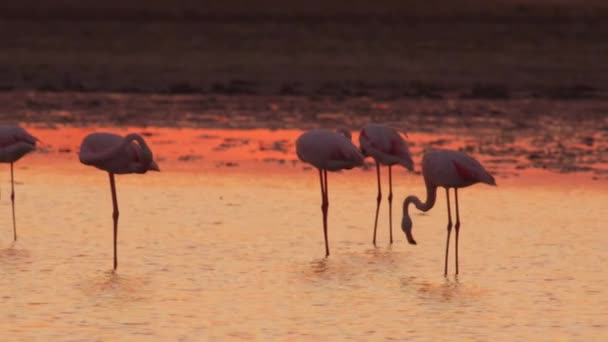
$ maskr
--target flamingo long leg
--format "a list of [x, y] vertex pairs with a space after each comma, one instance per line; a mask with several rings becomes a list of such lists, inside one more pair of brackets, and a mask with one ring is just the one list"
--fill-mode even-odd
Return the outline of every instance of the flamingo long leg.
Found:
[[326, 257], [328, 257], [330, 253], [329, 254], [328, 233], [328, 223], [327, 225], [328, 217], [328, 209], [329, 205], [328, 192], [328, 183], [327, 170], [323, 170], [324, 178], [324, 184], [325, 188], [324, 195], [324, 236], [325, 241]]
[[389, 193], [388, 197], [389, 207], [389, 224], [390, 244], [394, 243], [393, 242], [392, 225], [392, 201], [393, 197], [392, 186], [392, 176], [391, 165], [388, 166], [389, 186]]
[[323, 227], [325, 247], [326, 253], [326, 257], [329, 256], [328, 236], [327, 233], [327, 217], [328, 207], [327, 184], [327, 176], [326, 171], [319, 169], [320, 184], [321, 186], [322, 203], [321, 207], [323, 215]]
[[377, 179], [378, 190], [377, 199], [377, 205], [374, 224], [373, 243], [374, 246], [376, 246], [376, 240], [377, 226], [379, 213], [379, 209], [381, 201], [382, 195], [381, 191], [380, 170], [380, 165], [378, 161], [376, 161]]
[[455, 188], [455, 204], [456, 214], [455, 235], [455, 252], [456, 274], [460, 273], [459, 272], [459, 263], [458, 259], [459, 243], [459, 235], [460, 225], [459, 212], [458, 195], [457, 188]]
[[11, 195], [12, 211], [13, 223], [14, 237], [14, 241], [17, 241], [16, 225], [15, 214], [15, 208], [14, 201], [15, 203], [14, 184], [13, 167], [13, 163], [10, 163], [11, 175]]
[[448, 214], [447, 236], [446, 247], [445, 257], [444, 272], [444, 276], [447, 276], [448, 263], [449, 245], [450, 238], [452, 227], [451, 211], [450, 204], [449, 194], [449, 190], [447, 187], [446, 189], [447, 208]]
[[119, 212], [117, 200], [114, 175], [113, 173], [109, 173], [113, 205], [113, 232], [114, 232], [113, 236], [114, 258], [113, 267], [115, 271], [117, 268], [117, 227], [119, 215]]

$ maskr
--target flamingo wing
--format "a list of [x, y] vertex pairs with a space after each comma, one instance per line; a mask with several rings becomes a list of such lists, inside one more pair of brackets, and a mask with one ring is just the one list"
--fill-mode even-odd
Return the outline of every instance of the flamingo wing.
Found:
[[31, 135], [24, 129], [18, 126], [0, 126], [0, 162], [14, 162], [16, 161], [26, 154], [34, 150], [37, 139]]
[[423, 173], [425, 181], [437, 186], [449, 187], [465, 187], [480, 182], [492, 185], [495, 185], [495, 180], [478, 161], [464, 153], [458, 151], [444, 150], [434, 150], [426, 153], [423, 159]]
[[363, 164], [363, 157], [356, 147], [345, 137], [339, 133], [322, 130], [312, 130], [302, 134], [296, 141], [296, 153], [301, 160], [318, 168], [331, 171], [335, 171], [341, 169], [349, 169]]
[[362, 130], [360, 136], [360, 141], [361, 149], [366, 156], [371, 156], [379, 162], [386, 165], [391, 165], [398, 164], [402, 165], [412, 172], [413, 168], [413, 162], [406, 142], [398, 131], [388, 126], [377, 124], [367, 124]]

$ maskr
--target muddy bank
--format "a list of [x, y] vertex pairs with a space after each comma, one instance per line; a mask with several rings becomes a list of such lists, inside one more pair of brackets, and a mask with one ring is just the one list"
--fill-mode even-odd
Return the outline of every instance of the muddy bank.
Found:
[[[191, 95], [185, 96], [96, 93], [56, 93], [9, 92], [0, 94], [0, 117], [2, 123], [19, 123], [52, 130], [67, 127], [82, 127], [88, 131], [96, 127], [109, 127], [122, 128], [133, 127], [162, 144], [176, 144], [169, 136], [159, 137], [152, 130], [163, 127], [179, 130], [187, 129], [203, 129], [192, 133], [196, 142], [189, 151], [174, 151], [182, 163], [203, 160], [206, 154], [199, 146], [206, 146], [210, 152], [221, 153], [242, 149], [248, 152], [259, 152], [258, 160], [292, 166], [296, 159], [292, 143], [300, 130], [320, 127], [331, 129], [341, 127], [356, 131], [368, 122], [384, 122], [407, 132], [413, 153], [418, 158], [426, 148], [450, 148], [464, 150], [483, 159], [493, 171], [502, 172], [507, 177], [528, 169], [546, 169], [561, 173], [588, 172], [594, 177], [606, 178], [608, 174], [608, 100], [555, 101], [543, 99], [486, 100], [454, 98], [440, 99], [405, 99], [381, 101], [367, 97], [358, 98], [284, 96], [209, 96]], [[241, 161], [218, 158], [219, 167], [238, 167]], [[248, 139], [248, 130], [261, 130], [267, 131], [265, 138]], [[67, 149], [72, 153], [77, 147], [79, 140], [68, 146], [54, 146], [53, 149]], [[204, 129], [218, 129], [219, 133], [208, 132]], [[226, 133], [234, 130], [241, 132], [235, 135]], [[285, 137], [285, 130], [291, 132]]]
[[[308, 10], [289, 12], [283, 5], [283, 11], [268, 14], [244, 11], [240, 13], [218, 11], [206, 14], [193, 11], [161, 11], [160, 7], [151, 13], [126, 5], [112, 9], [102, 4], [96, 11], [75, 11], [72, 17], [57, 16], [71, 11], [40, 11], [41, 16], [35, 17], [36, 11], [14, 9], [0, 14], [0, 90], [20, 90], [178, 94], [323, 96], [393, 98], [445, 98], [454, 95], [463, 98], [499, 99], [521, 98], [574, 99], [605, 98], [608, 91], [608, 66], [603, 59], [608, 53], [608, 13], [600, 3], [590, 7], [540, 6], [536, 13], [530, 4], [490, 6], [477, 3], [460, 10], [458, 6], [446, 4], [406, 6], [395, 2], [381, 13], [365, 12], [369, 5], [352, 6], [353, 12], [307, 5]], [[179, 17], [184, 12], [193, 16]]]

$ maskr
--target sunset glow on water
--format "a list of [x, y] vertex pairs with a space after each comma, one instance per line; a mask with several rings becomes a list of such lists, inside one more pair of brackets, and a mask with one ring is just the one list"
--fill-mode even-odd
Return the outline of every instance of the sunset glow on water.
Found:
[[[479, 185], [461, 191], [461, 276], [454, 277], [452, 259], [448, 278], [442, 277], [446, 221], [444, 197], [440, 191], [436, 208], [425, 214], [413, 213], [416, 246], [408, 245], [399, 227], [402, 201], [407, 194], [425, 195], [421, 176], [395, 170], [394, 245], [388, 246], [387, 201], [382, 202], [377, 249], [371, 245], [376, 189], [374, 170], [356, 170], [329, 174], [329, 239], [332, 255], [324, 260], [318, 174], [294, 159], [293, 140], [301, 131], [140, 128], [103, 128], [118, 133], [145, 132], [162, 172], [117, 177], [118, 201], [120, 205], [118, 272], [111, 273], [111, 202], [107, 173], [79, 164], [76, 153], [80, 139], [94, 129], [66, 127], [47, 129], [31, 127], [27, 129], [45, 142], [40, 150], [16, 163], [16, 204], [19, 241], [12, 245], [8, 169], [3, 168], [0, 213], [5, 216], [0, 253], [3, 313], [0, 322], [0, 336], [7, 339], [17, 334], [25, 339], [87, 339], [93, 336], [103, 340], [246, 339], [434, 339], [448, 334], [463, 339], [487, 336], [508, 340], [539, 336], [591, 340], [604, 336], [607, 320], [603, 265], [608, 258], [604, 244], [603, 219], [608, 213], [605, 204], [606, 183], [585, 173], [561, 174], [533, 169], [516, 173], [509, 165], [496, 168], [498, 188]], [[413, 133], [408, 136], [416, 145], [439, 137]], [[414, 147], [415, 161], [419, 169], [418, 148]]]
[[[607, 235], [608, 199], [608, 0], [393, 1], [285, 0], [244, 1], [146, 0], [60, 1], [0, 1], [0, 341], [356, 341], [608, 341]], [[395, 166], [381, 168], [379, 195], [376, 161]], [[392, 215], [389, 220], [389, 176], [392, 181]], [[450, 187], [451, 205], [442, 186]], [[446, 236], [452, 236], [447, 259]]]

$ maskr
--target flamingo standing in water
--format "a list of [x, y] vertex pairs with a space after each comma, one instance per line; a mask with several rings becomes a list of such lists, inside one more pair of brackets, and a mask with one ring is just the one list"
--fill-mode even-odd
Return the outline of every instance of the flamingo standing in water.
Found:
[[403, 213], [402, 228], [410, 244], [416, 244], [411, 232], [412, 228], [412, 222], [409, 213], [409, 205], [412, 203], [420, 210], [425, 212], [431, 209], [435, 204], [437, 187], [444, 187], [446, 190], [446, 194], [448, 214], [447, 237], [444, 270], [444, 275], [447, 275], [447, 266], [450, 236], [452, 228], [452, 223], [449, 193], [450, 188], [454, 188], [455, 198], [455, 211], [456, 215], [455, 232], [455, 255], [456, 275], [459, 271], [458, 258], [458, 244], [460, 225], [458, 199], [458, 189], [466, 187], [478, 183], [484, 183], [490, 185], [496, 185], [495, 179], [484, 168], [478, 161], [464, 153], [456, 151], [438, 149], [425, 153], [422, 162], [422, 171], [427, 193], [427, 199], [423, 204], [417, 196], [409, 196], [404, 200], [403, 207]]
[[357, 148], [351, 141], [351, 137], [350, 132], [342, 131], [333, 132], [324, 130], [311, 130], [300, 135], [296, 141], [296, 151], [299, 159], [314, 166], [318, 169], [320, 178], [322, 201], [323, 225], [324, 233], [326, 256], [329, 256], [329, 249], [327, 233], [327, 217], [329, 204], [328, 197], [328, 192], [327, 171], [336, 171], [344, 169], [350, 169], [363, 164], [363, 157]]
[[85, 137], [80, 146], [79, 158], [82, 163], [108, 172], [109, 174], [113, 206], [114, 240], [113, 238], [114, 254], [114, 271], [117, 267], [117, 226], [119, 214], [115, 185], [114, 175], [119, 174], [138, 173], [142, 174], [148, 171], [159, 171], [159, 167], [153, 159], [153, 154], [149, 147], [141, 136], [137, 134], [130, 134], [124, 137], [115, 134], [107, 133], [92, 133]]
[[13, 164], [26, 154], [34, 150], [35, 150], [37, 138], [31, 135], [23, 128], [16, 126], [0, 126], [0, 162], [5, 163], [10, 163], [11, 179], [11, 198], [13, 222], [14, 241], [17, 240], [14, 199], [15, 199], [14, 188], [14, 179]]
[[374, 224], [373, 245], [376, 246], [376, 236], [379, 210], [382, 197], [380, 177], [380, 165], [388, 165], [389, 190], [388, 200], [389, 202], [389, 227], [390, 243], [393, 244], [392, 223], [392, 201], [393, 197], [392, 186], [392, 173], [391, 169], [392, 165], [398, 164], [403, 166], [410, 171], [413, 171], [413, 163], [406, 142], [398, 131], [385, 125], [372, 123], [364, 126], [360, 133], [359, 140], [361, 150], [364, 156], [371, 156], [375, 161], [376, 167], [378, 191], [377, 198], [377, 204]]

